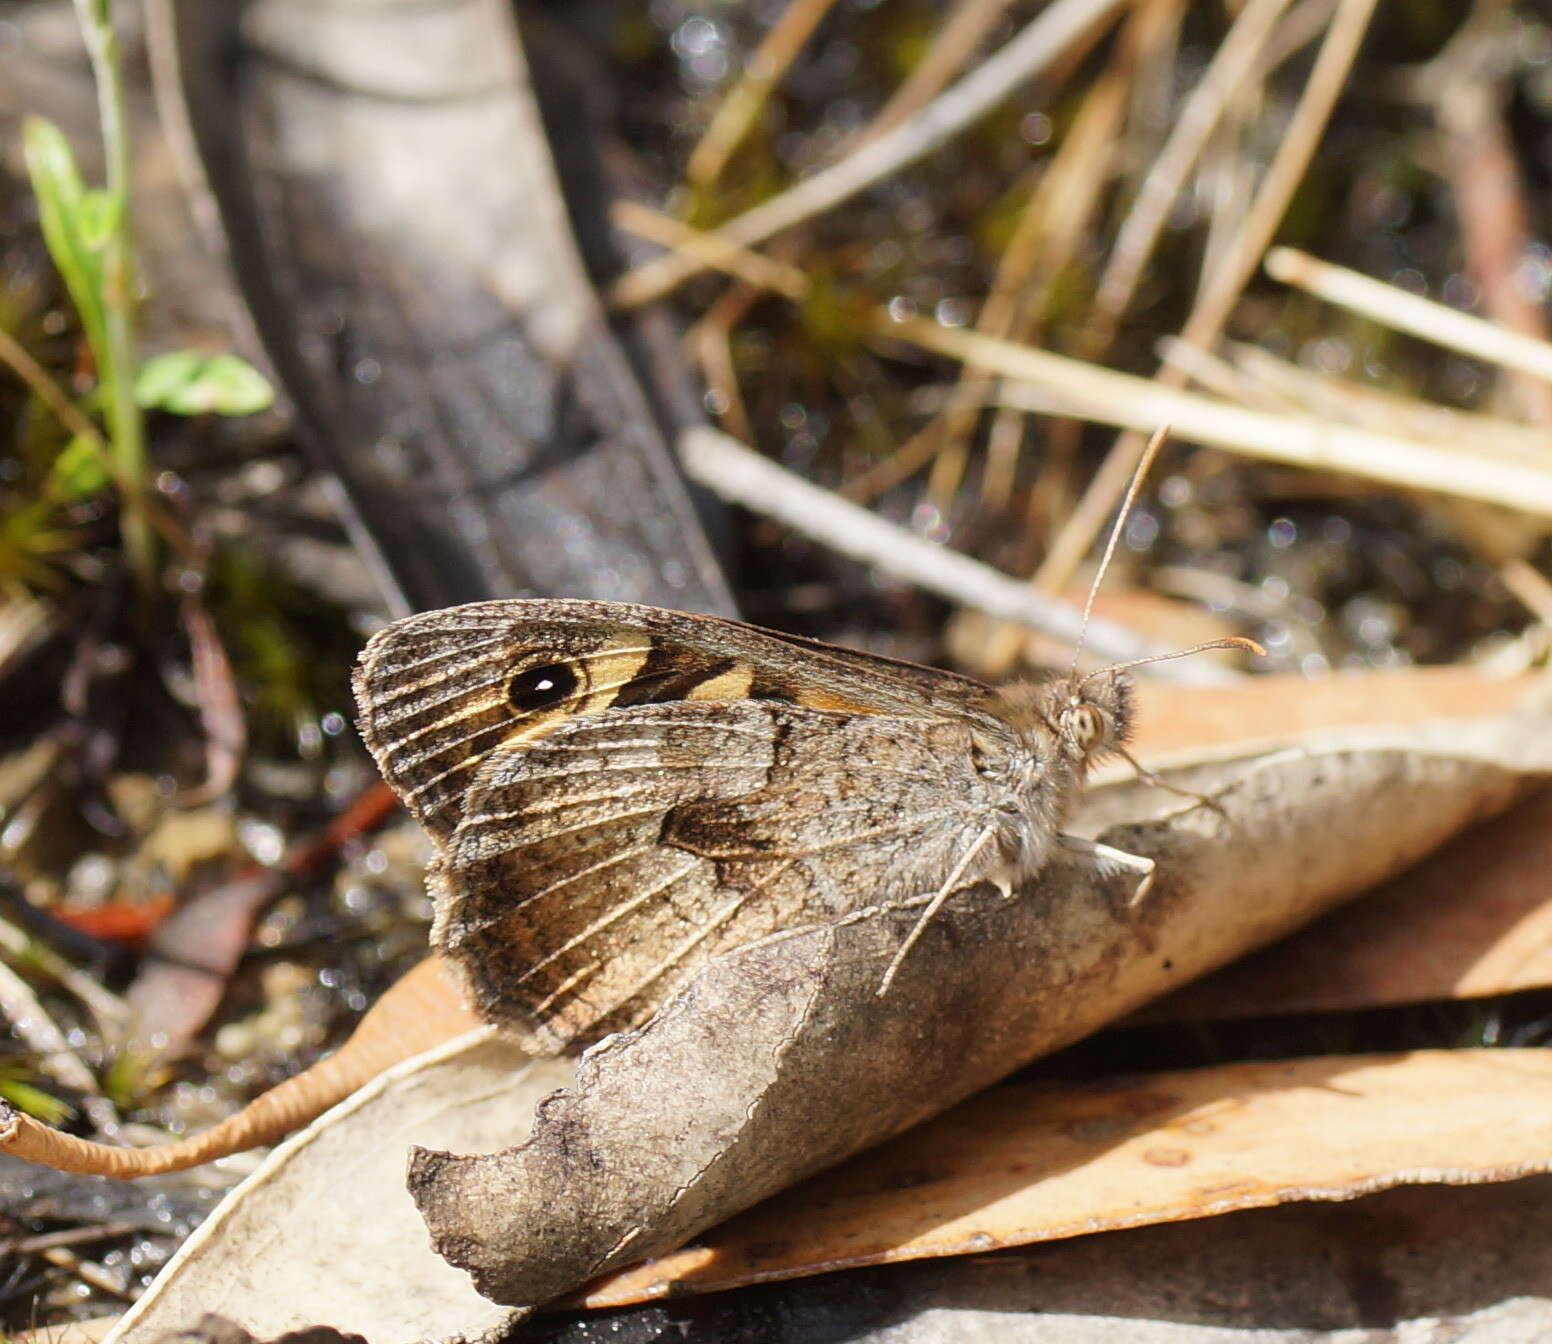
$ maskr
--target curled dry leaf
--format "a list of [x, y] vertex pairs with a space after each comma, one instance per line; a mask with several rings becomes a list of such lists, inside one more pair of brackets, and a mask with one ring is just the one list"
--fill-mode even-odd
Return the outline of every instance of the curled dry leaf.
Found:
[[[1492, 720], [1331, 734], [1271, 753], [1202, 763], [1176, 780], [1220, 791], [1221, 814], [1131, 782], [1092, 790], [1092, 817], [1121, 826], [1106, 838], [1160, 859], [1160, 887], [1134, 912], [1081, 867], [1053, 870], [1019, 900], [966, 898], [930, 930], [884, 1001], [873, 993], [909, 915], [817, 930], [741, 951], [718, 963], [645, 1029], [600, 1045], [586, 1059], [579, 1088], [547, 1100], [532, 1146], [481, 1159], [422, 1153], [415, 1163], [416, 1192], [441, 1243], [494, 1290], [529, 1300], [570, 1290], [607, 1267], [668, 1249], [741, 1207], [970, 1093], [1014, 1066], [1265, 940], [1404, 866], [1474, 819], [1501, 808], [1552, 765], [1549, 722], [1539, 709]], [[481, 1336], [499, 1319], [456, 1272], [437, 1266], [400, 1183], [405, 1139], [464, 1153], [490, 1151], [522, 1138], [537, 1088], [508, 1045], [490, 1040], [408, 1062], [271, 1156], [262, 1172], [232, 1195], [143, 1299], [114, 1341], [142, 1341], [214, 1308], [263, 1335], [318, 1320], [384, 1340], [423, 1334]], [[399, 1289], [407, 1280], [458, 1284], [413, 1303]], [[305, 1285], [276, 1302], [274, 1281]], [[1243, 737], [1268, 737], [1264, 722], [1246, 725]], [[1298, 721], [1285, 703], [1274, 711], [1284, 725]]]
[[427, 1244], [425, 1227], [404, 1188], [404, 1156], [410, 1144], [431, 1139], [474, 1151], [496, 1148], [527, 1127], [538, 1099], [569, 1081], [573, 1067], [566, 1061], [527, 1061], [518, 1047], [483, 1028], [444, 1044], [379, 1076], [326, 1116], [276, 1149], [205, 1221], [120, 1322], [107, 1344], [148, 1344], [215, 1311], [264, 1339], [309, 1325], [328, 1324], [363, 1335], [376, 1344], [422, 1339], [499, 1337], [515, 1314], [479, 1297], [466, 1276], [436, 1257]]
[[1300, 1200], [1345, 1199], [1417, 1181], [1467, 1184], [1505, 1179], [1552, 1170], [1545, 1117], [1552, 1109], [1552, 1055], [1543, 1049], [1438, 1051], [1232, 1065], [1156, 1074], [1125, 1084], [1056, 1085], [1010, 1084], [992, 1089], [871, 1153], [735, 1218], [692, 1247], [593, 1284], [576, 1299], [588, 1307], [612, 1307], [688, 1291], [711, 1291], [855, 1266], [991, 1250], [1096, 1231], [1188, 1219]]
[[1552, 867], [1552, 793], [1543, 793], [1458, 837], [1415, 869], [1386, 883], [1365, 898], [1264, 951], [1238, 961], [1147, 1008], [1148, 1020], [1231, 1018], [1302, 1012], [1333, 1012], [1445, 998], [1493, 995], [1552, 985], [1552, 901], [1544, 879]]
[[529, 1144], [488, 1158], [419, 1151], [411, 1162], [411, 1187], [441, 1250], [495, 1300], [524, 1305], [547, 1300], [599, 1272], [666, 1251], [766, 1195], [903, 1129], [1178, 983], [1282, 934], [1338, 901], [1404, 868], [1467, 823], [1508, 804], [1532, 775], [1552, 765], [1552, 735], [1541, 715], [1371, 734], [1177, 771], [1173, 782], [1212, 795], [1212, 808], [1130, 784], [1095, 790], [1088, 809], [1108, 844], [1156, 859], [1159, 881], [1142, 907], [1125, 909], [1125, 884], [1103, 882], [1087, 863], [1054, 864], [1014, 900], [970, 892], [930, 926], [887, 997], [877, 995], [879, 977], [914, 920], [914, 911], [892, 912], [748, 946], [716, 962], [642, 1030], [605, 1041], [585, 1056], [576, 1089], [546, 1101]]
[[[1552, 984], [1552, 955], [1547, 954], [1552, 908], [1539, 880], [1547, 865], [1552, 799], [1530, 799], [1503, 817], [1460, 836], [1436, 856], [1313, 926], [1150, 1005], [1141, 1016], [1147, 1020], [1227, 1018], [1313, 1011], [1345, 1011], [1438, 998], [1504, 993]], [[1486, 713], [1498, 712], [1533, 693], [1540, 677], [1485, 678], [1467, 669], [1440, 666], [1345, 675], [1316, 682], [1275, 676], [1215, 690], [1150, 683], [1138, 686], [1142, 722], [1136, 752], [1154, 762], [1183, 747], [1273, 740], [1316, 727], [1450, 717], [1467, 708]]]

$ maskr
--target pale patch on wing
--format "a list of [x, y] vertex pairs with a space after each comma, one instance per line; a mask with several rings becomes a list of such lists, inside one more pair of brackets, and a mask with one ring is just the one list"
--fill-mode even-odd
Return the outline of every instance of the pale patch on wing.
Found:
[[694, 686], [685, 696], [686, 700], [731, 700], [742, 699], [748, 696], [755, 676], [755, 670], [752, 664], [741, 663]]

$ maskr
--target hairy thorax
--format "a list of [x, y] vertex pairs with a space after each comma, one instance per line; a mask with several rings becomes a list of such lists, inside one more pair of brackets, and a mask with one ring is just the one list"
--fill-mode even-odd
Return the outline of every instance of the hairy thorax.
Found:
[[977, 768], [989, 787], [994, 833], [983, 862], [975, 864], [977, 875], [1008, 892], [1044, 867], [1081, 787], [1083, 756], [1065, 749], [1054, 714], [1050, 685], [1020, 684], [995, 690], [989, 708], [999, 721], [999, 732], [976, 736]]

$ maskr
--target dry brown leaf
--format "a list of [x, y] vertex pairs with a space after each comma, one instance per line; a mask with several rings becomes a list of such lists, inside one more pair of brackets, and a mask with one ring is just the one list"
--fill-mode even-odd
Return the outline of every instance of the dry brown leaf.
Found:
[[574, 1341], [659, 1340], [688, 1325], [697, 1344], [748, 1344], [749, 1340], [824, 1341], [837, 1344], [1325, 1344], [1538, 1344], [1552, 1334], [1552, 1176], [1534, 1176], [1509, 1183], [1466, 1187], [1404, 1186], [1345, 1202], [1293, 1204], [1017, 1247], [988, 1254], [919, 1260], [766, 1284], [759, 1289], [647, 1304], [557, 1322], [538, 1334], [544, 1339]]
[[1498, 1181], [1552, 1169], [1552, 1053], [1529, 1049], [1440, 1051], [1232, 1065], [1153, 1075], [1122, 1085], [1001, 1085], [859, 1159], [776, 1197], [723, 1225], [691, 1247], [592, 1284], [575, 1299], [588, 1307], [612, 1307], [683, 1292], [710, 1291], [857, 1266], [990, 1250], [1118, 1228], [1195, 1218], [1292, 1201], [1346, 1199], [1404, 1183]]
[[1271, 948], [1241, 960], [1149, 1007], [1147, 1019], [1247, 1017], [1280, 1013], [1340, 1011], [1434, 999], [1500, 994], [1552, 984], [1552, 894], [1546, 877], [1552, 870], [1552, 793], [1544, 793], [1461, 836], [1413, 870], [1384, 884], [1358, 903], [1330, 915]]
[[1134, 754], [1151, 761], [1180, 752], [1198, 752], [1211, 747], [1275, 741], [1352, 726], [1408, 723], [1444, 719], [1467, 719], [1506, 711], [1547, 683], [1542, 676], [1490, 677], [1465, 667], [1431, 667], [1342, 674], [1318, 680], [1289, 676], [1253, 677], [1231, 685], [1203, 687], [1156, 682], [1138, 683], [1136, 699], [1138, 728], [1132, 747]]
[[168, 1331], [182, 1330], [213, 1311], [264, 1339], [310, 1325], [327, 1324], [363, 1335], [376, 1344], [418, 1339], [499, 1337], [515, 1316], [479, 1297], [464, 1275], [433, 1255], [423, 1224], [404, 1187], [405, 1153], [413, 1142], [444, 1142], [475, 1151], [497, 1147], [525, 1128], [539, 1099], [570, 1080], [570, 1063], [526, 1060], [517, 1047], [483, 1028], [387, 1071], [279, 1148], [211, 1213], [112, 1332], [107, 1344], [151, 1344]]
[[[1161, 1000], [1142, 1014], [1147, 1019], [1235, 1017], [1311, 1011], [1342, 1011], [1439, 998], [1502, 993], [1552, 983], [1552, 908], [1539, 876], [1547, 870], [1549, 803], [1532, 802], [1461, 837], [1417, 869], [1388, 882], [1362, 902], [1326, 917], [1313, 927]], [[1270, 676], [1219, 689], [1149, 683], [1139, 688], [1138, 756], [1157, 761], [1193, 744], [1198, 747], [1266, 741], [1324, 725], [1425, 721], [1468, 711], [1496, 712], [1545, 683], [1538, 674], [1496, 679], [1464, 668], [1415, 668], [1332, 677], [1318, 682]]]
[[[1223, 816], [1129, 781], [1094, 790], [1092, 817], [1126, 822], [1116, 840], [1160, 857], [1161, 887], [1139, 911], [1124, 911], [1087, 868], [1054, 872], [1021, 900], [970, 901], [933, 927], [887, 1000], [872, 994], [906, 916], [816, 931], [740, 952], [720, 963], [645, 1030], [601, 1044], [585, 1061], [586, 1083], [546, 1101], [536, 1144], [486, 1161], [422, 1154], [416, 1184], [438, 1234], [488, 1277], [536, 1296], [575, 1288], [599, 1268], [666, 1250], [726, 1215], [972, 1091], [991, 1078], [1256, 942], [1271, 939], [1348, 892], [1397, 871], [1474, 818], [1503, 805], [1552, 762], [1552, 731], [1538, 710], [1497, 720], [1327, 734], [1297, 748], [1205, 763], [1178, 776], [1198, 787], [1224, 787]], [[231, 1197], [159, 1280], [116, 1342], [147, 1340], [204, 1309], [220, 1309], [260, 1335], [320, 1319], [385, 1341], [422, 1333], [479, 1334], [497, 1320], [456, 1272], [436, 1267], [399, 1182], [405, 1138], [460, 1152], [492, 1151], [523, 1136], [534, 1084], [512, 1059], [493, 1065], [492, 1041], [462, 1055], [446, 1051], [406, 1064], [271, 1156], [262, 1174]], [[443, 1284], [427, 1301], [406, 1302], [397, 1287], [410, 1280]], [[277, 1280], [307, 1285], [277, 1304], [271, 1288]], [[371, 1242], [342, 1265], [336, 1248], [359, 1245], [364, 1229]], [[1247, 735], [1266, 737], [1264, 717]]]

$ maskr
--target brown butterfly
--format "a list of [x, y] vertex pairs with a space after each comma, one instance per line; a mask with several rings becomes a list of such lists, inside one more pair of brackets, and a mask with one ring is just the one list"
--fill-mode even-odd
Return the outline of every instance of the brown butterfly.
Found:
[[[611, 602], [540, 598], [481, 603], [408, 617], [376, 634], [363, 653], [355, 678], [361, 732], [385, 777], [435, 840], [433, 940], [465, 977], [477, 1012], [547, 1048], [642, 1021], [715, 954], [783, 931], [894, 906], [922, 910], [881, 978], [881, 994], [936, 911], [956, 892], [987, 885], [1007, 895], [1039, 872], [1059, 845], [1137, 878], [1134, 901], [1149, 888], [1153, 861], [1062, 833], [1095, 760], [1124, 750], [1131, 721], [1129, 667], [1219, 647], [1261, 648], [1236, 636], [1079, 675], [1077, 652], [1066, 677], [995, 688], [966, 677], [716, 618]], [[1084, 624], [1163, 432], [1151, 439], [1120, 508], [1084, 612]]]
[[797, 926], [840, 919], [869, 908], [915, 903], [923, 912], [880, 983], [884, 990], [916, 936], [950, 895], [984, 883], [1007, 893], [1041, 870], [1057, 845], [1081, 849], [1148, 882], [1152, 863], [1061, 834], [1095, 759], [1123, 748], [1130, 722], [1129, 684], [1122, 667], [999, 689], [953, 674], [719, 619], [612, 602], [543, 599], [488, 602], [417, 615], [385, 628], [368, 643], [356, 675], [361, 731], [385, 776], [436, 842], [434, 941], [461, 971], [480, 1014], [549, 1046], [638, 1022], [718, 952]]

